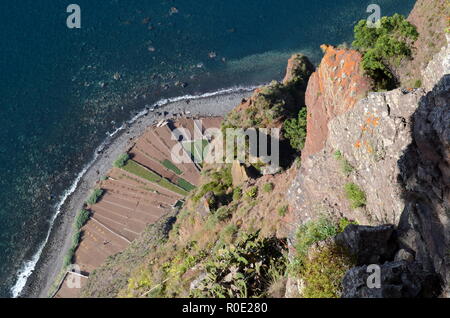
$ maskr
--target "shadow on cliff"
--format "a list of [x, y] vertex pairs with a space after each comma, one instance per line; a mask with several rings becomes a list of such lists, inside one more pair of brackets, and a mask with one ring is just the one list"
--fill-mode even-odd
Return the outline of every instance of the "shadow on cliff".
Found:
[[[415, 260], [422, 266], [425, 271], [439, 275], [441, 288], [448, 289], [449, 279], [449, 272], [447, 268], [449, 264], [449, 224], [450, 210], [449, 206], [450, 162], [449, 152], [450, 136], [450, 75], [445, 75], [426, 96], [422, 97], [416, 110], [412, 116], [412, 142], [398, 161], [399, 173], [397, 180], [402, 186], [402, 197], [406, 205], [400, 217], [398, 229], [399, 246], [413, 255]], [[435, 294], [439, 294], [442, 290], [435, 290]]]

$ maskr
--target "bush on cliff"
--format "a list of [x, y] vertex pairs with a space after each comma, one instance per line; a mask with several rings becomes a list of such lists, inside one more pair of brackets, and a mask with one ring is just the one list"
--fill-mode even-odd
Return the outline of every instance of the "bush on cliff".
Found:
[[299, 151], [303, 149], [305, 142], [306, 137], [307, 115], [307, 110], [305, 106], [298, 112], [298, 117], [286, 120], [283, 127], [283, 131], [284, 137], [288, 139], [291, 145], [294, 149]]
[[380, 21], [380, 27], [369, 27], [366, 20], [362, 20], [355, 26], [354, 30], [355, 40], [352, 45], [363, 54], [362, 66], [366, 73], [375, 81], [377, 88], [382, 89], [390, 89], [395, 87], [398, 81], [396, 69], [402, 59], [411, 57], [412, 52], [411, 45], [418, 37], [418, 33], [414, 25], [410, 24], [402, 15], [396, 14], [390, 17], [383, 17]]
[[[285, 246], [286, 242], [275, 237], [267, 238], [261, 238], [258, 231], [253, 233], [243, 233], [236, 243], [232, 245], [225, 245], [221, 248], [217, 249], [204, 265], [206, 272], [206, 276], [197, 287], [191, 291], [191, 296], [196, 297], [231, 298], [264, 297], [268, 295], [268, 291], [272, 284], [280, 275], [283, 276], [286, 268]], [[233, 233], [236, 228], [230, 228]]]
[[306, 259], [302, 275], [305, 285], [302, 293], [302, 297], [307, 298], [337, 298], [341, 297], [342, 291], [342, 280], [347, 271], [355, 265], [351, 257], [340, 247], [333, 243], [329, 243], [329, 244], [316, 250], [312, 253], [311, 257]]
[[366, 196], [363, 190], [357, 185], [353, 183], [347, 183], [345, 186], [345, 191], [347, 198], [350, 202], [351, 203], [351, 207], [355, 209], [356, 208], [362, 207], [366, 205]]
[[127, 153], [120, 155], [114, 163], [114, 166], [118, 168], [121, 168], [125, 166], [127, 162], [130, 158], [129, 154]]
[[346, 219], [340, 219], [338, 223], [326, 217], [322, 217], [316, 220], [310, 221], [298, 228], [296, 235], [296, 255], [291, 266], [291, 271], [294, 276], [302, 279], [304, 285], [299, 296], [306, 298], [335, 298], [340, 297], [342, 288], [341, 282], [347, 270], [351, 268], [354, 264], [354, 260], [349, 256], [345, 250], [335, 244], [334, 240], [330, 239], [344, 230], [346, 226], [352, 222]]
[[221, 202], [225, 204], [229, 203], [231, 195], [227, 195], [227, 191], [232, 187], [232, 182], [231, 165], [227, 164], [220, 168], [219, 170], [206, 173], [204, 175], [209, 177], [211, 181], [207, 183], [200, 186], [192, 198], [194, 202], [199, 202], [200, 199], [204, 197], [207, 192], [213, 192], [215, 196], [219, 198]]

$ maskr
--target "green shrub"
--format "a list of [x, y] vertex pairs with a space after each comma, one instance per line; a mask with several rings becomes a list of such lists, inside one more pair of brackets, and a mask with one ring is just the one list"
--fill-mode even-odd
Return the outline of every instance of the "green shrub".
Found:
[[266, 183], [265, 185], [264, 183], [263, 190], [264, 192], [268, 193], [273, 191], [274, 187], [273, 183]]
[[72, 260], [76, 250], [81, 240], [81, 237], [82, 233], [80, 230], [76, 230], [74, 234], [73, 234], [71, 246], [68, 251], [64, 258], [63, 263], [63, 268], [67, 268], [68, 266], [72, 264]]
[[221, 207], [215, 211], [215, 215], [219, 221], [223, 221], [231, 217], [233, 212], [232, 209], [227, 206], [223, 206], [225, 207]]
[[382, 17], [380, 21], [380, 27], [377, 28], [369, 27], [366, 20], [362, 20], [355, 26], [354, 31], [355, 40], [352, 45], [363, 54], [362, 66], [368, 76], [373, 78], [378, 88], [385, 89], [393, 88], [393, 85], [396, 81], [393, 71], [394, 67], [399, 65], [401, 59], [411, 56], [411, 45], [418, 37], [418, 33], [414, 25], [410, 24], [402, 15], [396, 14], [391, 17]]
[[[267, 238], [259, 238], [259, 232], [249, 234], [243, 233], [233, 245], [225, 244], [220, 248], [216, 249], [204, 264], [205, 269], [207, 274], [205, 278], [196, 289], [191, 290], [191, 297], [212, 298], [230, 298], [265, 297], [271, 284], [271, 279], [273, 275], [273, 268], [275, 268], [280, 272], [284, 272], [286, 262], [285, 249], [286, 242], [275, 237]], [[226, 233], [233, 233], [236, 229], [231, 225]]]
[[[327, 241], [326, 240], [335, 236], [342, 231], [351, 222], [346, 219], [341, 219], [336, 223], [326, 217], [322, 217], [300, 226], [296, 234], [296, 242], [295, 247], [297, 253], [290, 266], [294, 276], [301, 278], [305, 285], [302, 291], [302, 297], [309, 298], [333, 298], [340, 297], [341, 291], [341, 281], [347, 270], [354, 266], [354, 260], [342, 249], [335, 244], [333, 240]], [[321, 245], [317, 245], [312, 249], [313, 244], [326, 241]]]
[[352, 258], [348, 256], [346, 252], [334, 244], [329, 245], [331, 246], [326, 246], [315, 252], [311, 259], [306, 258], [301, 275], [305, 285], [302, 291], [302, 297], [307, 298], [340, 298], [342, 290], [342, 280], [347, 271], [354, 265]]
[[329, 219], [325, 217], [322, 217], [317, 220], [308, 222], [305, 224], [300, 226], [296, 234], [296, 242], [295, 246], [297, 253], [298, 260], [302, 263], [306, 256], [309, 248], [315, 243], [325, 240], [338, 234], [338, 229], [336, 225]]
[[416, 80], [414, 84], [414, 88], [418, 88], [422, 87], [422, 81], [420, 80]]
[[86, 202], [88, 203], [86, 204], [92, 205], [96, 204], [100, 199], [104, 193], [104, 190], [102, 189], [95, 189], [92, 193], [91, 195]]
[[64, 256], [63, 264], [63, 268], [66, 268], [72, 264], [73, 255], [73, 251], [72, 250], [68, 250], [70, 251]]
[[298, 118], [289, 119], [284, 122], [283, 129], [283, 136], [288, 139], [293, 149], [299, 150], [299, 151], [303, 149], [306, 137], [307, 117], [307, 110], [305, 106], [298, 112]]
[[246, 192], [245, 193], [246, 198], [251, 199], [255, 199], [257, 197], [258, 193], [258, 188], [257, 186], [253, 186], [249, 188], [248, 188]]
[[354, 171], [354, 167], [345, 159], [341, 161], [341, 170], [344, 175], [348, 176]]
[[333, 155], [336, 160], [342, 160], [343, 156], [340, 150], [336, 150], [338, 151], [335, 151]]
[[221, 240], [226, 243], [231, 243], [233, 240], [235, 236], [238, 231], [238, 227], [234, 224], [230, 224], [226, 226], [225, 226], [221, 232], [220, 235]]
[[242, 197], [242, 188], [240, 187], [238, 187], [233, 190], [233, 201], [237, 201], [241, 199]]
[[213, 172], [209, 171], [207, 175], [212, 179], [212, 181], [202, 186], [198, 189], [196, 193], [193, 197], [193, 202], [198, 202], [205, 194], [209, 192], [213, 192], [216, 196], [221, 197], [225, 196], [227, 191], [232, 185], [231, 164], [227, 164], [224, 168]]
[[358, 225], [356, 224], [359, 224], [355, 221], [348, 220], [347, 218], [341, 218], [339, 221], [339, 226], [338, 224], [339, 230], [339, 232], [343, 232], [346, 228], [348, 226], [352, 224]]
[[282, 217], [284, 217], [288, 212], [288, 205], [284, 205], [278, 208], [278, 214]]
[[356, 208], [362, 207], [366, 205], [366, 196], [363, 190], [361, 190], [359, 186], [353, 183], [347, 183], [345, 186], [345, 191], [347, 199], [351, 202], [351, 207], [355, 209]]
[[90, 216], [90, 212], [84, 209], [82, 209], [78, 214], [76, 217], [74, 227], [75, 225], [75, 229], [80, 230], [86, 223], [89, 220]]
[[130, 158], [129, 154], [127, 153], [120, 155], [114, 163], [114, 166], [118, 168], [122, 168], [127, 162]]
[[79, 244], [81, 239], [81, 231], [76, 231], [73, 236], [72, 239], [72, 246], [75, 250], [76, 248]]

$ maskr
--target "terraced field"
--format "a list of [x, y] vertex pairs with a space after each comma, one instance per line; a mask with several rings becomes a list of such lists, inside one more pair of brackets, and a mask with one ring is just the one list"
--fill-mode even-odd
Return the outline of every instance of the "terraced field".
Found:
[[[82, 287], [86, 282], [90, 273], [98, 267], [110, 256], [122, 251], [150, 224], [154, 223], [173, 209], [197, 184], [199, 180], [202, 155], [202, 149], [208, 145], [208, 141], [203, 135], [207, 128], [220, 128], [221, 118], [204, 118], [200, 121], [184, 118], [174, 122], [167, 122], [155, 127], [151, 127], [140, 137], [135, 141], [133, 146], [128, 151], [129, 158], [121, 168], [114, 167], [102, 181], [98, 182], [96, 187], [103, 190], [103, 194], [96, 203], [85, 206], [91, 213], [90, 219], [81, 229], [81, 237], [80, 242], [74, 253], [72, 262], [80, 267], [81, 275], [69, 272], [65, 276], [55, 296], [58, 298], [75, 297], [79, 295], [80, 289], [71, 287], [71, 282], [79, 280]], [[179, 149], [172, 155], [172, 149]]]

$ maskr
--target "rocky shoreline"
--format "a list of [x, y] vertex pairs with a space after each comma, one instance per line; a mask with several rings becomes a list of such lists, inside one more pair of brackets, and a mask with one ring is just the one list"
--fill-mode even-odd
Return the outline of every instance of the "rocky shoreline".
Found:
[[222, 116], [231, 110], [245, 98], [251, 96], [251, 91], [247, 89], [237, 90], [216, 95], [192, 99], [185, 99], [170, 103], [153, 112], [149, 112], [118, 133], [105, 147], [81, 179], [76, 190], [70, 196], [65, 203], [60, 214], [54, 222], [49, 239], [43, 251], [34, 271], [28, 279], [27, 283], [19, 297], [48, 297], [51, 290], [62, 270], [63, 258], [70, 246], [73, 232], [72, 225], [76, 214], [82, 207], [85, 200], [96, 182], [111, 169], [114, 160], [131, 146], [134, 139], [142, 134], [147, 127], [156, 124], [159, 120], [185, 116], [189, 117], [204, 116]]

